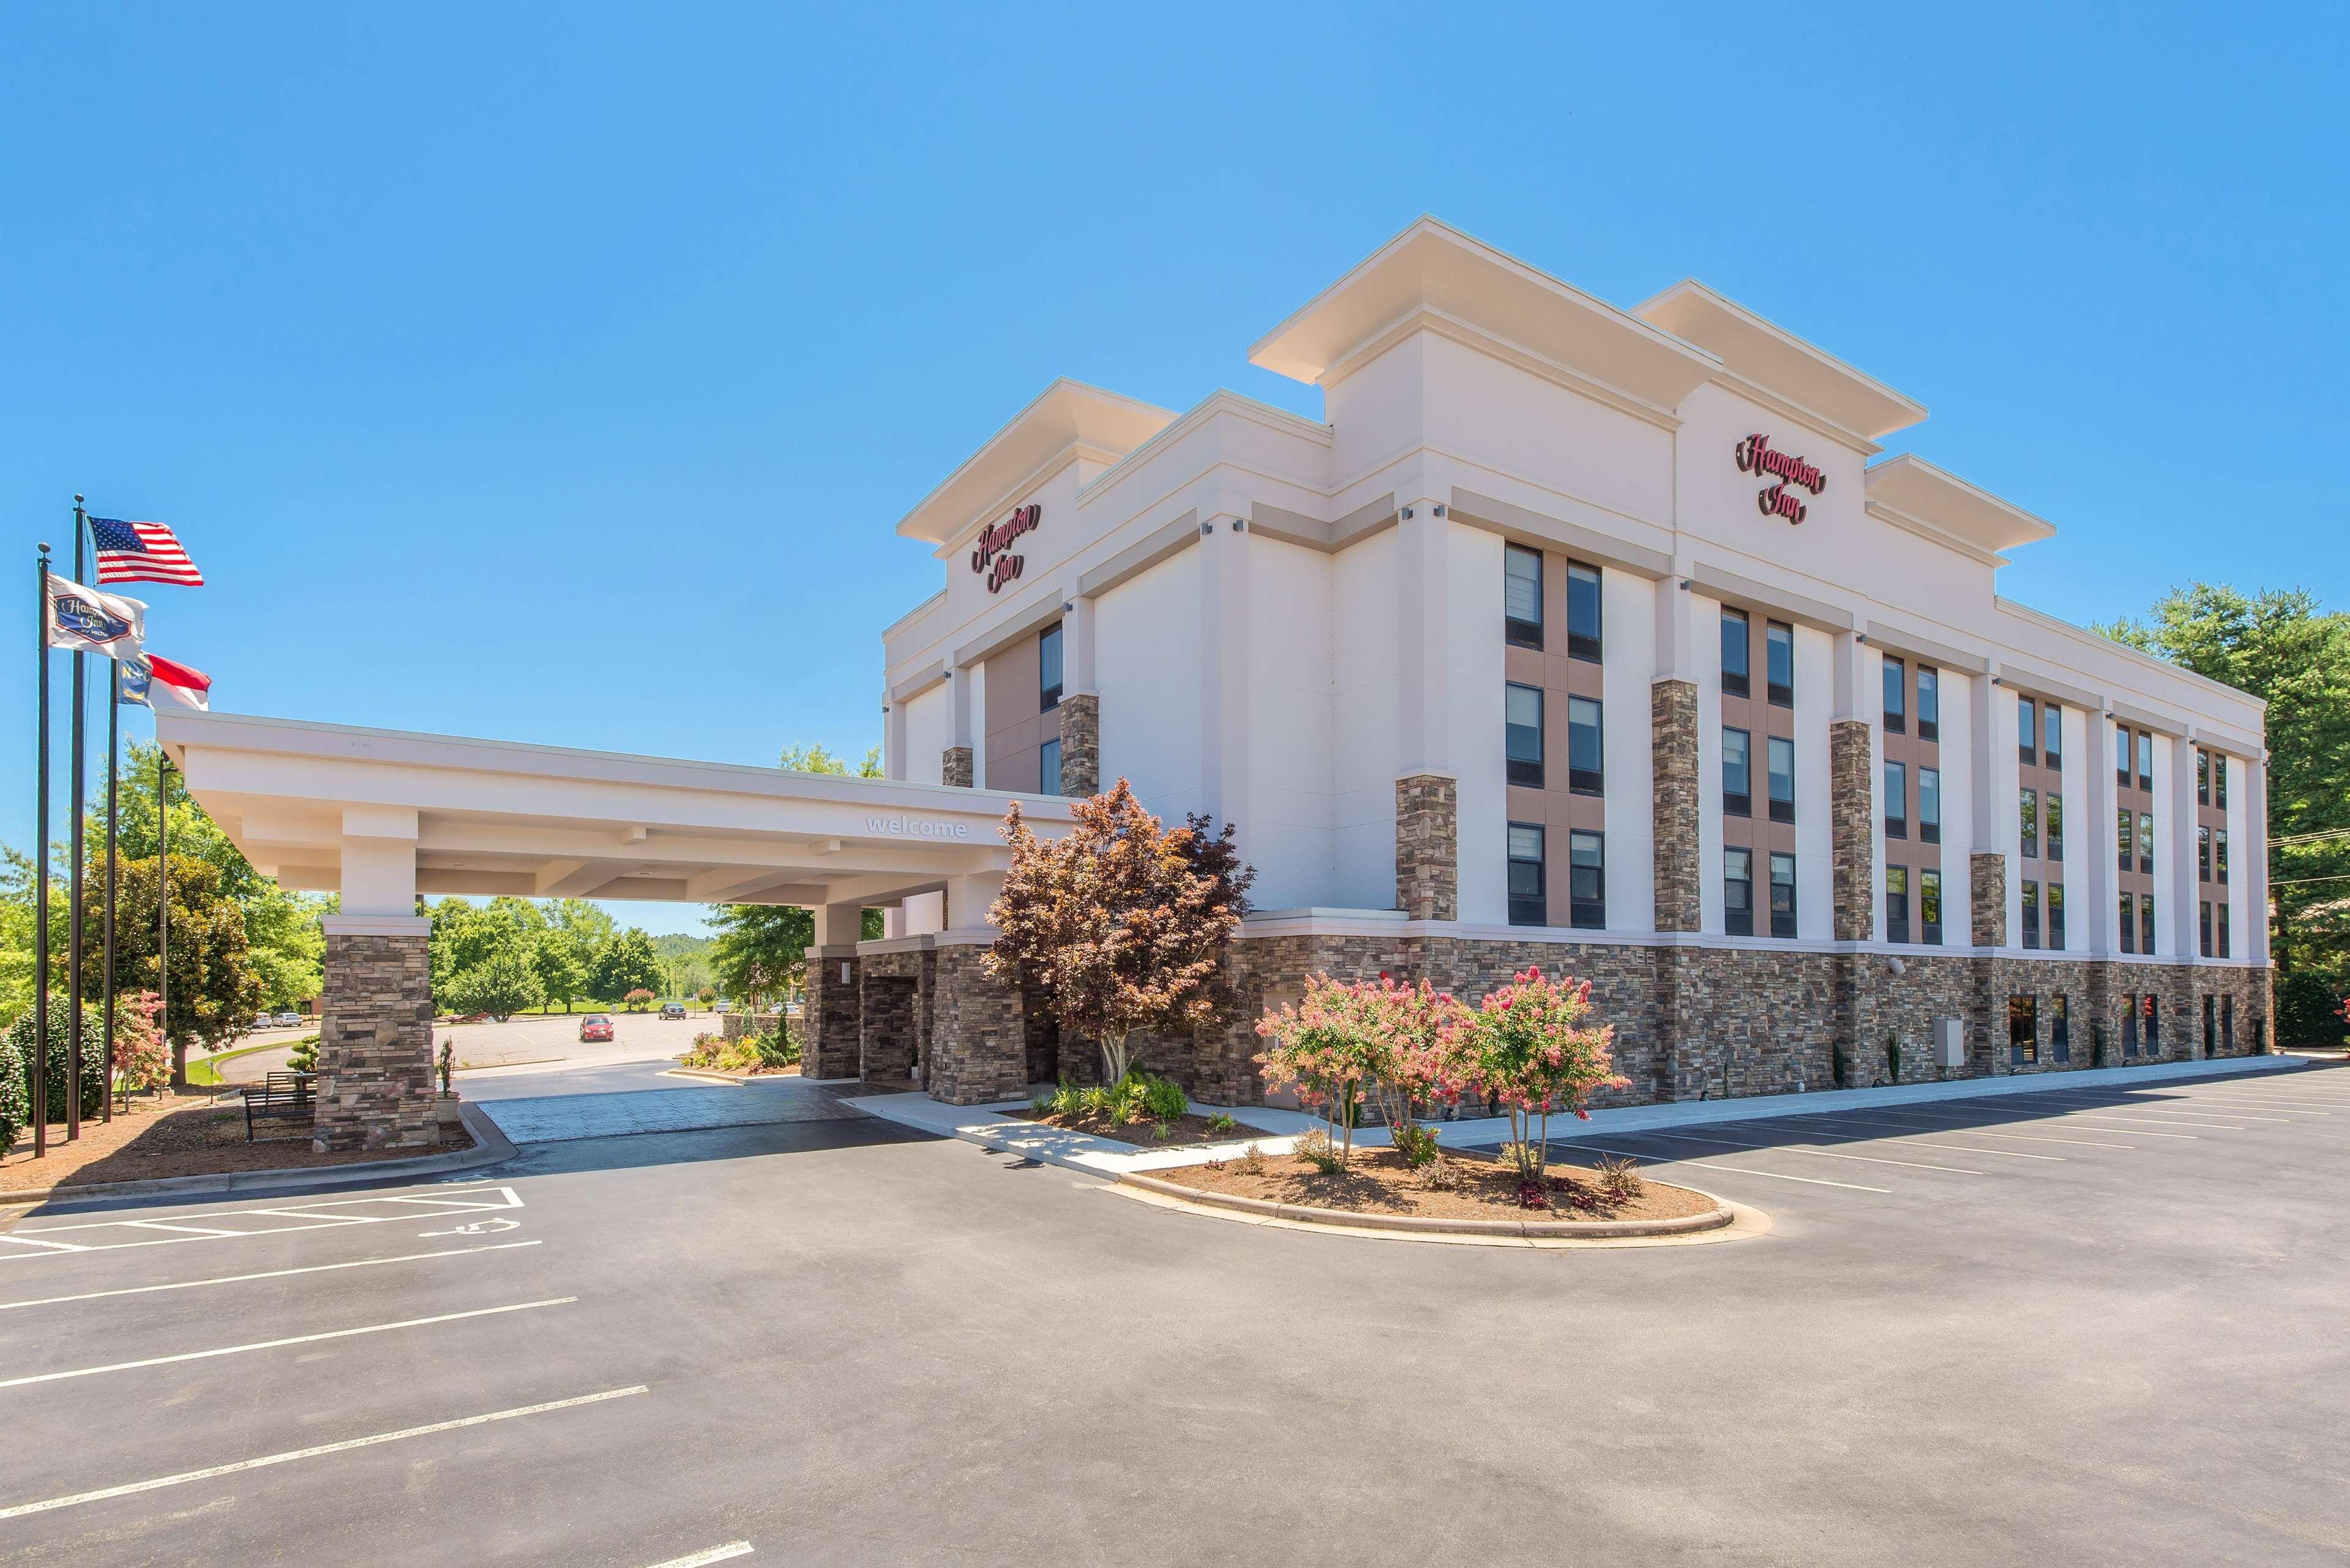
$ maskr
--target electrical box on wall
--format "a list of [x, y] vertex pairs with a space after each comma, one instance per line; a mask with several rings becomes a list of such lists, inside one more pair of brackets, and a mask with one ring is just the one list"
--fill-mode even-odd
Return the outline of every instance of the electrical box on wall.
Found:
[[1934, 1063], [1938, 1067], [1947, 1070], [1962, 1068], [1967, 1062], [1962, 1021], [1955, 1018], [1946, 1018], [1935, 1021], [1933, 1038]]

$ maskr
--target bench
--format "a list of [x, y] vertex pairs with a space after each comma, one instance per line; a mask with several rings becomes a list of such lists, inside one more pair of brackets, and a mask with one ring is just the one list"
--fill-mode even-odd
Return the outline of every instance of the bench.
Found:
[[242, 1093], [249, 1141], [254, 1141], [256, 1119], [279, 1118], [310, 1120], [315, 1116], [314, 1075], [291, 1072], [270, 1072], [262, 1085], [244, 1087]]

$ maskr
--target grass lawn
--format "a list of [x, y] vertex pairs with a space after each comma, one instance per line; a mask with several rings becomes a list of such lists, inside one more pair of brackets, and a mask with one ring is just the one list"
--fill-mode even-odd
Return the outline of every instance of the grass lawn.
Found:
[[[299, 1039], [253, 1045], [206, 1055], [191, 1053], [187, 1071], [188, 1083], [192, 1086], [219, 1087], [224, 1082], [217, 1070], [220, 1064], [259, 1052], [277, 1049], [300, 1043]], [[315, 1043], [317, 1035], [303, 1037]]]

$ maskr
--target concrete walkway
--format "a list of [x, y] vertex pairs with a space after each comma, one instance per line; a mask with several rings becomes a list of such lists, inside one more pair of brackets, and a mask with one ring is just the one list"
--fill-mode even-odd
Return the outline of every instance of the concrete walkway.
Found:
[[765, 1084], [741, 1086], [690, 1085], [668, 1088], [482, 1100], [476, 1103], [515, 1144], [539, 1144], [639, 1134], [850, 1118], [858, 1115], [826, 1090], [809, 1083], [785, 1079]]
[[[1554, 1115], [1549, 1129], [1553, 1140], [1654, 1129], [2086, 1088], [2124, 1089], [2221, 1076], [2296, 1071], [2311, 1064], [2298, 1056], [2264, 1055], [1907, 1085], [1894, 1086], [1623, 1107], [1595, 1111], [1588, 1121]], [[1270, 1153], [1287, 1152], [1296, 1137], [1322, 1125], [1317, 1116], [1269, 1106], [1191, 1106], [1195, 1115], [1225, 1111], [1263, 1132], [1224, 1142], [1167, 1150], [1058, 1129], [1001, 1113], [1026, 1108], [1026, 1099], [957, 1107], [912, 1093], [849, 1097], [847, 1106], [906, 1126], [1048, 1163], [1109, 1175], [1191, 1165], [1237, 1155], [1253, 1140]], [[1456, 1149], [1504, 1143], [1513, 1134], [1506, 1116], [1431, 1121], [1442, 1144]]]

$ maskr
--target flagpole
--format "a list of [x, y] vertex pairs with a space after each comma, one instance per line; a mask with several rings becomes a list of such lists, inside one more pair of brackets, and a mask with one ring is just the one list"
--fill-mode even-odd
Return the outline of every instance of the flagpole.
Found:
[[[67, 1141], [77, 1141], [80, 1134], [81, 1075], [84, 1019], [82, 972], [86, 791], [86, 654], [78, 648], [72, 655], [70, 737], [72, 758], [69, 786], [70, 834], [68, 964], [69, 1040], [66, 1050]], [[86, 570], [86, 514], [82, 494], [75, 495], [74, 583], [83, 585]]]
[[36, 623], [37, 661], [36, 827], [37, 858], [36, 946], [36, 1048], [30, 1091], [35, 1135], [34, 1152], [36, 1158], [46, 1156], [48, 998], [48, 779], [49, 701], [48, 680], [49, 545], [42, 543], [37, 559], [38, 615]]
[[115, 919], [118, 877], [118, 770], [120, 664], [119, 660], [109, 662], [109, 749], [107, 774], [107, 830], [103, 941], [103, 1021], [105, 1056], [105, 1094], [102, 1098], [101, 1121], [110, 1122], [114, 1059], [114, 1037], [116, 1005], [115, 953]]
[[158, 734], [158, 821], [159, 950], [158, 988], [161, 1003], [157, 1019], [172, 1064], [172, 1087], [183, 1090], [187, 1085], [183, 1054], [172, 1044], [168, 1010], [168, 919], [169, 906], [168, 837], [168, 777], [171, 765]]

